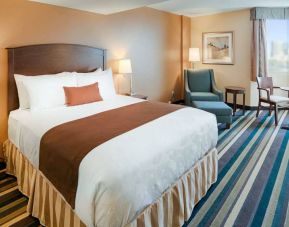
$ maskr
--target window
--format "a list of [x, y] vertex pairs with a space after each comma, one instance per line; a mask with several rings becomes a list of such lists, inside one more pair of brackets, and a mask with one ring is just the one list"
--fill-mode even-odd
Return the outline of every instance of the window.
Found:
[[289, 86], [289, 20], [267, 20], [267, 44], [268, 70], [269, 76], [272, 76], [274, 81], [274, 85], [279, 86]]

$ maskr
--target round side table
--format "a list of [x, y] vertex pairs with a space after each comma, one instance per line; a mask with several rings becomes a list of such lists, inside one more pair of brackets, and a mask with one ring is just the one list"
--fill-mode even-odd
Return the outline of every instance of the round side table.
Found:
[[235, 116], [237, 105], [237, 94], [242, 94], [243, 96], [243, 116], [245, 113], [245, 88], [241, 87], [232, 86], [229, 86], [225, 87], [225, 101], [227, 104], [227, 94], [229, 93], [233, 94], [233, 116]]

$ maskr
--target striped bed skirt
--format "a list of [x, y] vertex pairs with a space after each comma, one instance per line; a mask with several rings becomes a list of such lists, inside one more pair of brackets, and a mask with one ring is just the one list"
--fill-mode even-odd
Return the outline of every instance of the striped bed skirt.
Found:
[[[127, 224], [126, 227], [144, 227], [149, 226], [153, 227], [162, 226], [182, 226], [190, 217], [195, 205], [204, 197], [212, 184], [217, 181], [218, 165], [217, 149], [212, 149], [173, 185], [163, 193], [161, 197], [152, 204], [144, 209], [132, 222]], [[85, 225], [76, 214], [63, 197], [44, 175], [30, 163], [14, 144], [7, 140], [4, 144], [4, 154], [7, 166], [7, 173], [16, 176], [18, 185], [20, 191], [29, 198], [27, 212], [39, 219], [41, 224], [46, 226], [61, 227], [65, 226], [74, 227], [80, 227]]]

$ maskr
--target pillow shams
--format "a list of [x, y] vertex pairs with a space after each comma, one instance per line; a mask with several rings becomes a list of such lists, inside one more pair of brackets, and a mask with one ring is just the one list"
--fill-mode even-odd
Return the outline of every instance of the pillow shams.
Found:
[[66, 72], [62, 72], [62, 73], [47, 75], [32, 76], [28, 76], [17, 74], [14, 75], [15, 80], [17, 88], [19, 101], [19, 105], [20, 109], [28, 109], [30, 108], [30, 104], [29, 99], [28, 92], [23, 82], [31, 80], [41, 80], [38, 78], [47, 78], [52, 79], [60, 76], [71, 75], [73, 74]]
[[65, 96], [63, 88], [64, 86], [69, 87], [73, 87], [77, 85], [76, 76], [70, 73], [54, 76], [48, 76], [44, 77], [44, 76], [35, 77], [31, 79], [23, 81], [23, 85], [24, 85], [27, 91], [29, 99], [30, 109], [32, 110], [45, 109], [65, 105]]
[[98, 71], [91, 73], [76, 73], [77, 82], [77, 86], [83, 86], [92, 84], [97, 82], [98, 84], [101, 97], [105, 100], [106, 99], [116, 95], [112, 73], [112, 70], [110, 69], [103, 71]]

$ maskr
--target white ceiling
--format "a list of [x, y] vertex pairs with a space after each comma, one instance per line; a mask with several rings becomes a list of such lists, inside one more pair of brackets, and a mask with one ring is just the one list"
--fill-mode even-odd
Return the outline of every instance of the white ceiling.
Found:
[[119, 12], [123, 11], [137, 8], [150, 5], [153, 4], [162, 2], [165, 0], [30, 0], [32, 1], [54, 5], [70, 8], [96, 13], [105, 14], [105, 15]]
[[282, 7], [289, 6], [289, 0], [172, 0], [161, 3], [158, 3], [150, 6], [157, 9], [166, 11], [171, 12], [177, 14], [184, 15], [192, 17], [206, 15], [238, 10], [255, 7]]
[[261, 7], [280, 7], [289, 6], [289, 0], [30, 0], [32, 1], [60, 6], [92, 12], [96, 13], [107, 14], [105, 15], [114, 13], [146, 6], [165, 11], [170, 12], [177, 14], [184, 15], [192, 17], [219, 13], [224, 12], [232, 11], [254, 7], [258, 6]]

